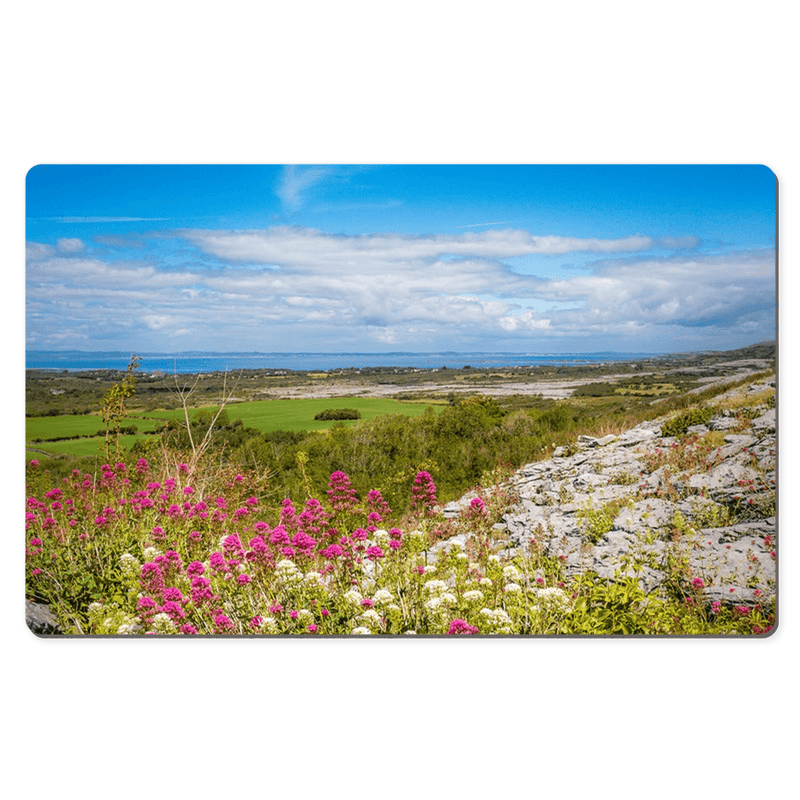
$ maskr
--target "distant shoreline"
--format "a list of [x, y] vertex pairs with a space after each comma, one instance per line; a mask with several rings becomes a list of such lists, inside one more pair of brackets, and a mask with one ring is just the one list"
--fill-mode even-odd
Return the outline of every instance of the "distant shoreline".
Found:
[[[188, 374], [245, 370], [284, 370], [291, 372], [391, 369], [436, 371], [442, 369], [498, 369], [596, 365], [668, 359], [673, 354], [607, 352], [585, 353], [463, 353], [447, 352], [425, 353], [396, 352], [390, 353], [194, 353], [178, 354], [140, 353], [140, 373], [158, 372]], [[101, 370], [125, 370], [132, 354], [118, 352], [42, 351], [27, 351], [26, 356], [26, 370], [81, 372]]]

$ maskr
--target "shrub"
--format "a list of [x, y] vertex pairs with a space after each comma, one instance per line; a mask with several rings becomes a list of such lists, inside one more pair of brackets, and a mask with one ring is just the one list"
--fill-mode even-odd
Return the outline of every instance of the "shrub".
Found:
[[344, 408], [340, 409], [327, 409], [315, 415], [314, 420], [324, 420], [328, 421], [333, 420], [356, 420], [361, 418], [361, 414], [359, 410], [355, 409]]
[[686, 433], [689, 427], [696, 425], [705, 424], [715, 415], [716, 409], [712, 407], [702, 407], [692, 409], [672, 418], [663, 424], [661, 430], [662, 437], [677, 437]]

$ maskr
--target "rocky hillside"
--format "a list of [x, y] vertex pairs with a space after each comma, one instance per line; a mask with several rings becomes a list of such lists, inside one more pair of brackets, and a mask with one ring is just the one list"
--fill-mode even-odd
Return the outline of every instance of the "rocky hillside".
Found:
[[[527, 464], [502, 488], [517, 499], [494, 527], [499, 540], [505, 540], [504, 554], [511, 556], [530, 546], [564, 562], [567, 577], [590, 571], [603, 578], [634, 576], [645, 592], [680, 592], [691, 586], [695, 597], [700, 588], [707, 602], [739, 605], [767, 604], [775, 597], [777, 532], [775, 502], [776, 439], [775, 378], [718, 395], [711, 405], [681, 415], [645, 422], [621, 434], [595, 438], [582, 435], [573, 446], [558, 448], [550, 460]], [[444, 508], [446, 517], [459, 517], [475, 495], [470, 494]]]

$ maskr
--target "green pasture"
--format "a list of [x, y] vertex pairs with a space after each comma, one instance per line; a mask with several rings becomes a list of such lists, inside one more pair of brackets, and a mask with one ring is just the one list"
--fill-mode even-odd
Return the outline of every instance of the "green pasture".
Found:
[[[105, 431], [105, 424], [100, 414], [87, 414], [85, 415], [73, 415], [32, 417], [26, 418], [26, 440], [30, 442], [35, 439], [43, 440], [70, 437], [93, 436], [99, 431]], [[137, 417], [127, 417], [120, 421], [120, 427], [136, 426], [138, 433], [153, 432], [159, 427], [156, 420]]]
[[[428, 408], [427, 404], [375, 398], [347, 397], [339, 398], [273, 400], [244, 402], [227, 405], [226, 410], [229, 421], [242, 420], [243, 425], [265, 433], [277, 430], [294, 431], [322, 431], [339, 424], [354, 425], [359, 421], [314, 421], [315, 414], [328, 409], [354, 408], [360, 411], [362, 420], [389, 414], [400, 414], [408, 416], [419, 416]], [[43, 417], [26, 418], [26, 441], [36, 451], [27, 453], [29, 458], [43, 457], [42, 451], [54, 455], [62, 453], [78, 456], [91, 456], [104, 451], [104, 437], [96, 435], [104, 428], [103, 420], [98, 414]], [[136, 425], [137, 435], [122, 435], [119, 440], [126, 449], [161, 428], [161, 421], [169, 419], [183, 419], [183, 410], [156, 410], [122, 420], [121, 427]], [[189, 410], [192, 419], [202, 414], [209, 417], [218, 409], [217, 405]], [[60, 439], [60, 441], [33, 441], [37, 440]]]
[[[105, 442], [103, 437], [93, 437], [91, 438], [83, 438], [71, 439], [55, 442], [44, 442], [32, 444], [30, 448], [26, 449], [26, 459], [40, 459], [61, 454], [66, 454], [79, 457], [105, 455]], [[120, 435], [120, 446], [125, 450], [129, 450], [135, 442], [144, 440], [146, 435]], [[110, 445], [112, 456], [114, 451], [114, 441], [112, 438]]]
[[[408, 416], [420, 416], [429, 407], [441, 410], [426, 403], [414, 403], [381, 398], [349, 397], [325, 398], [249, 401], [227, 405], [225, 410], [230, 421], [241, 419], [244, 426], [253, 428], [263, 433], [279, 430], [290, 431], [309, 431], [330, 429], [336, 424], [354, 425], [359, 421], [315, 421], [315, 415], [328, 409], [352, 408], [360, 411], [362, 421], [383, 415], [398, 414]], [[183, 419], [183, 410], [157, 411], [147, 412], [146, 416], [161, 419]], [[200, 413], [213, 414], [218, 406], [190, 410], [192, 418]]]

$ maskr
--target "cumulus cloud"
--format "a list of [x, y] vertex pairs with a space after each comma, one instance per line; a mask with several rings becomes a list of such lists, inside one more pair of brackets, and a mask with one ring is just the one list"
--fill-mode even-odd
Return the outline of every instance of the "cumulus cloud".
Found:
[[83, 241], [78, 238], [59, 238], [56, 243], [56, 247], [60, 252], [69, 253], [83, 252], [84, 247]]
[[[170, 268], [153, 261], [113, 262], [35, 243], [28, 245], [28, 325], [38, 346], [57, 345], [56, 335], [65, 336], [64, 328], [112, 333], [124, 324], [140, 332], [149, 349], [167, 349], [171, 337], [191, 338], [197, 348], [265, 350], [370, 349], [390, 344], [403, 349], [485, 349], [497, 340], [513, 350], [513, 342], [549, 342], [559, 338], [596, 337], [613, 333], [637, 345], [655, 331], [768, 330], [774, 315], [774, 251], [768, 250], [710, 256], [693, 252], [666, 258], [646, 257], [641, 250], [657, 245], [647, 236], [608, 240], [534, 236], [519, 230], [498, 230], [452, 235], [413, 236], [398, 234], [343, 236], [289, 226], [260, 231], [183, 230], [175, 233], [198, 249], [202, 257]], [[547, 279], [517, 272], [502, 260], [527, 253], [556, 254], [579, 251], [609, 255], [574, 273], [554, 270]], [[202, 261], [211, 257], [213, 268]]]
[[401, 269], [412, 268], [415, 263], [445, 256], [504, 258], [534, 254], [563, 254], [573, 252], [616, 253], [650, 249], [654, 243], [652, 238], [645, 236], [632, 236], [619, 239], [574, 238], [553, 236], [534, 236], [524, 231], [511, 229], [449, 235], [409, 235], [392, 233], [364, 235], [336, 235], [305, 228], [282, 226], [260, 231], [225, 231], [181, 230], [176, 233], [215, 257], [232, 262], [253, 262], [284, 266], [302, 265], [306, 267], [318, 266], [345, 272], [368, 262], [375, 269], [390, 266]]

